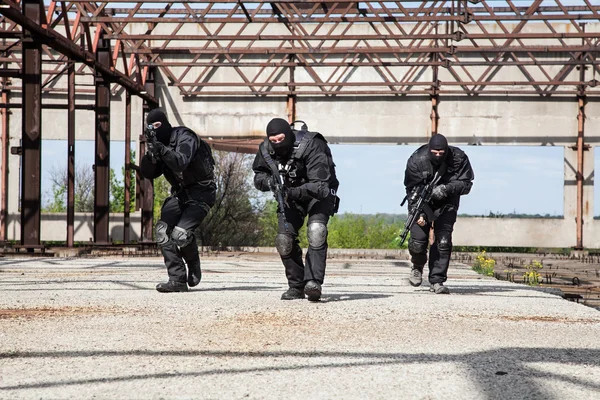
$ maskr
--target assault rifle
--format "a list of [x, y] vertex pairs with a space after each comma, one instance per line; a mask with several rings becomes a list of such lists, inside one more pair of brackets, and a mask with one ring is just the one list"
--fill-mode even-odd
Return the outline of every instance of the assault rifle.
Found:
[[284, 194], [285, 188], [279, 171], [274, 160], [272, 158], [266, 149], [266, 141], [264, 145], [263, 144], [262, 154], [265, 161], [271, 170], [271, 174], [275, 183], [274, 188], [272, 188], [275, 198], [278, 204], [277, 212], [281, 215], [284, 225], [286, 231], [290, 230], [289, 229], [287, 220], [285, 214], [285, 207]]
[[400, 236], [400, 246], [404, 243], [409, 232], [412, 227], [417, 221], [422, 213], [425, 213], [428, 221], [432, 222], [434, 218], [434, 214], [429, 204], [431, 197], [434, 188], [440, 180], [442, 176], [438, 171], [431, 182], [416, 188], [410, 195], [410, 201], [409, 199], [409, 195], [406, 195], [401, 204], [402, 207], [408, 199], [410, 204], [414, 204], [413, 208], [409, 210], [408, 216], [404, 226], [404, 229]]
[[[148, 148], [148, 143], [154, 144], [156, 140], [156, 131], [153, 125], [154, 124], [148, 124], [145, 130], [144, 131], [144, 135], [146, 139], [147, 147]], [[149, 152], [147, 148], [147, 154], [149, 154], [151, 159], [152, 164], [156, 164], [157, 160], [155, 155], [150, 151]]]

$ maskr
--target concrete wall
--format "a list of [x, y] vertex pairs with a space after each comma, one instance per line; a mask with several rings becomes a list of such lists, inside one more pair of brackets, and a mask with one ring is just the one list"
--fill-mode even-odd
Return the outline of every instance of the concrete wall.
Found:
[[[51, 214], [42, 214], [41, 219], [41, 241], [66, 241], [67, 231], [67, 217], [66, 213], [53, 213]], [[93, 223], [94, 217], [93, 213], [75, 213], [74, 234], [74, 240], [77, 242], [84, 242], [93, 241]], [[111, 214], [109, 220], [109, 239], [115, 241], [123, 241], [123, 216], [119, 215]], [[20, 214], [9, 214], [8, 221], [8, 240], [20, 240]], [[141, 214], [138, 212], [130, 214], [130, 240], [135, 241], [139, 240], [141, 233]]]

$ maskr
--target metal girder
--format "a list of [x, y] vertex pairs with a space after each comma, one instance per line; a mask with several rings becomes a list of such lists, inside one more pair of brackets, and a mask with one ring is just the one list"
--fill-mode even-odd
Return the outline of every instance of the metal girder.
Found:
[[[598, 59], [600, 40], [597, 28], [587, 32], [579, 25], [588, 22], [600, 23], [600, 6], [587, 0], [565, 6], [561, 1], [534, 1], [527, 5], [516, 5], [510, 0], [484, 0], [474, 3], [463, 0], [412, 1], [324, 2], [316, 0], [289, 0], [249, 2], [234, 0], [163, 2], [150, 0], [142, 2], [117, 1], [95, 2], [77, 0], [68, 2], [50, 2], [46, 9], [47, 16], [42, 28], [65, 32], [64, 37], [81, 42], [89, 54], [101, 37], [110, 40], [113, 47], [111, 71], [143, 84], [149, 67], [158, 67], [168, 84], [178, 88], [186, 96], [235, 96], [398, 95], [427, 94], [426, 88], [436, 86], [438, 93], [472, 95], [530, 94], [539, 96], [570, 95], [580, 85], [588, 85], [587, 96], [595, 96], [600, 92], [595, 77], [584, 83], [570, 76], [574, 67], [584, 65], [600, 75]], [[0, 46], [11, 57], [6, 61], [18, 66], [20, 59], [11, 56], [20, 47], [18, 25], [13, 23], [0, 32], [7, 38], [6, 46]], [[47, 83], [68, 59], [46, 50], [43, 61], [56, 63], [54, 71], [48, 71]], [[293, 69], [297, 76], [306, 76], [301, 84], [293, 85], [284, 78], [286, 69]], [[48, 86], [44, 90], [60, 93], [61, 88]], [[437, 80], [431, 78], [434, 68], [439, 68]], [[278, 85], [286, 88], [280, 91], [271, 90]], [[564, 67], [558, 74], [554, 66]]]
[[[22, 133], [21, 152], [21, 246], [27, 246], [31, 250], [40, 245], [41, 211], [41, 152], [42, 118], [41, 100], [42, 96], [41, 87], [41, 44], [29, 32], [25, 30], [23, 42], [23, 91]], [[26, 19], [40, 24], [42, 18], [40, 1], [34, 0], [23, 0], [23, 12]]]
[[[95, 143], [95, 156], [94, 171], [95, 175], [94, 212], [94, 242], [102, 244], [109, 243], [109, 206], [110, 156], [110, 83], [105, 76], [99, 73], [96, 79], [96, 98], [95, 121], [96, 128]], [[98, 62], [106, 66], [110, 65], [110, 47], [109, 42], [105, 40], [101, 40], [97, 48], [97, 58]]]

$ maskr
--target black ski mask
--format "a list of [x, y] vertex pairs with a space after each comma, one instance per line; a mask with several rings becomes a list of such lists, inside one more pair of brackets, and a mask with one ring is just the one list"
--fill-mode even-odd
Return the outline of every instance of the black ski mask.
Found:
[[285, 134], [284, 140], [278, 143], [269, 142], [277, 157], [284, 157], [288, 156], [291, 152], [293, 148], [295, 140], [295, 136], [290, 125], [286, 120], [279, 118], [273, 118], [268, 124], [266, 130], [267, 137], [270, 137], [278, 135], [282, 133]]
[[161, 126], [156, 129], [156, 136], [158, 141], [165, 145], [169, 145], [172, 128], [164, 112], [160, 109], [153, 109], [148, 113], [147, 120], [147, 124], [152, 124], [156, 122], [161, 122]]
[[[445, 160], [448, 154], [448, 144], [447, 140], [443, 135], [439, 134], [434, 134], [430, 140], [428, 145], [429, 155], [430, 162], [436, 167], [441, 165]], [[444, 153], [440, 155], [436, 155], [430, 150], [444, 151]]]

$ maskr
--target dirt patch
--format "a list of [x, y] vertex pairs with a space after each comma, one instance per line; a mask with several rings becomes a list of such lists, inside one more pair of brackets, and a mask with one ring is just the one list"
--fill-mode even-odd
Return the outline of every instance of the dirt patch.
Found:
[[23, 318], [27, 319], [60, 317], [71, 316], [75, 316], [110, 313], [116, 313], [120, 312], [116, 308], [106, 309], [108, 308], [90, 307], [41, 307], [37, 308], [14, 308], [0, 309], [0, 320], [5, 319], [16, 319]]

